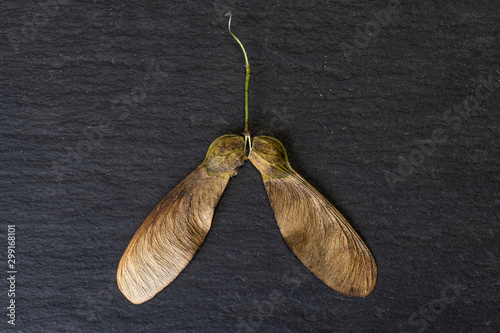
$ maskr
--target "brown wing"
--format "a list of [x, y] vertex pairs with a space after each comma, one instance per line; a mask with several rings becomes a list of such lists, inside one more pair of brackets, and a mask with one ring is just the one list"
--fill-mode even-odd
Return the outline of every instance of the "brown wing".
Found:
[[150, 299], [175, 279], [190, 261], [202, 243], [210, 228], [214, 210], [225, 188], [230, 177], [235, 174], [237, 169], [242, 163], [245, 157], [243, 136], [226, 135], [214, 141], [210, 147], [204, 162], [179, 184], [159, 203], [142, 224], [135, 234], [124, 253], [120, 261], [117, 273], [117, 282], [120, 290], [133, 304], [140, 304]]
[[305, 266], [331, 288], [346, 295], [362, 297], [367, 296], [375, 288], [377, 271], [374, 258], [368, 248], [346, 220], [325, 198], [290, 167], [283, 146], [278, 140], [268, 137], [256, 137], [249, 158], [261, 173], [280, 230], [285, 240], [292, 250]]

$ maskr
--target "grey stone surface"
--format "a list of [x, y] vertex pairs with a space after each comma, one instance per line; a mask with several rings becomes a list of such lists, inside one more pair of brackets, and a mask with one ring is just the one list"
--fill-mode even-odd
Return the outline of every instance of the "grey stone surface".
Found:
[[[499, 6], [496, 1], [459, 2], [409, 1], [369, 2], [312, 0], [223, 2], [163, 1], [91, 1], [59, 0], [35, 2], [7, 0], [0, 4], [1, 25], [0, 46], [0, 157], [2, 261], [0, 290], [1, 332], [496, 332], [500, 330], [498, 293], [499, 147], [500, 125]], [[274, 135], [285, 144], [292, 166], [340, 209], [365, 240], [377, 260], [379, 275], [376, 290], [364, 299], [347, 298], [328, 288], [303, 266], [281, 238], [258, 171], [248, 162], [230, 182], [217, 208], [210, 233], [194, 259], [172, 284], [143, 306], [129, 303], [116, 287], [115, 274], [120, 257], [137, 228], [156, 204], [201, 162], [211, 141], [225, 133], [239, 133], [243, 128], [244, 61], [240, 49], [227, 32], [224, 12], [234, 10], [233, 29], [247, 49], [253, 71], [250, 98], [251, 129], [257, 134]], [[16, 225], [16, 327], [7, 324], [7, 225]]]

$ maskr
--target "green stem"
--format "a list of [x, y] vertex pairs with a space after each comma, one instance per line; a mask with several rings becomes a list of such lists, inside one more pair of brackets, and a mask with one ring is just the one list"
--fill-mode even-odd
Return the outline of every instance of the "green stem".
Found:
[[243, 51], [245, 59], [246, 65], [246, 70], [245, 93], [245, 125], [243, 133], [242, 133], [245, 137], [245, 142], [249, 142], [250, 148], [251, 150], [251, 143], [250, 138], [251, 132], [249, 129], [249, 122], [248, 118], [249, 110], [248, 103], [249, 83], [250, 79], [251, 71], [248, 59], [247, 54], [243, 45], [237, 37], [232, 33], [231, 28], [231, 22], [232, 14], [233, 13], [229, 12], [225, 15], [229, 17], [228, 30], [233, 37], [238, 43]]

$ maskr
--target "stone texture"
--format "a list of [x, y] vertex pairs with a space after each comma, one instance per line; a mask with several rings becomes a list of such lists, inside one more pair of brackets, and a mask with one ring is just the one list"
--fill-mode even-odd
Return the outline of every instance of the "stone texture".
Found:
[[[196, 3], [191, 1], [89, 1], [61, 0], [34, 2], [9, 0], [1, 3], [0, 74], [1, 78], [0, 149], [2, 199], [0, 205], [5, 263], [7, 225], [16, 224], [17, 256], [16, 326], [11, 328], [4, 313], [0, 330], [16, 332], [448, 332], [492, 332], [500, 330], [498, 304], [499, 135], [499, 5], [494, 1], [437, 3], [433, 1], [396, 2], [262, 1]], [[378, 262], [379, 276], [374, 293], [363, 299], [347, 298], [329, 289], [301, 264], [282, 240], [257, 169], [247, 163], [229, 184], [215, 213], [212, 230], [192, 262], [171, 285], [146, 304], [134, 306], [121, 295], [114, 280], [119, 260], [131, 237], [152, 208], [202, 161], [210, 142], [224, 133], [239, 133], [243, 128], [244, 59], [238, 46], [226, 31], [225, 11], [234, 10], [233, 30], [245, 45], [253, 71], [250, 100], [251, 129], [256, 133], [276, 136], [287, 148], [292, 166], [340, 209], [368, 244]], [[1, 307], [7, 307], [7, 281], [2, 277]], [[452, 109], [473, 102], [478, 93], [477, 107]]]

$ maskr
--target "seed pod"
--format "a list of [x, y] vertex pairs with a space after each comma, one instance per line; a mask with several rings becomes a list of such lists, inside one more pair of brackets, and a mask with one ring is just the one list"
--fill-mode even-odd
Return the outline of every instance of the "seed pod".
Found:
[[252, 151], [248, 158], [261, 173], [280, 231], [284, 239], [301, 262], [329, 287], [345, 295], [363, 297], [371, 293], [376, 283], [377, 269], [375, 261], [369, 249], [343, 216], [338, 212], [332, 204], [328, 201], [290, 166], [285, 150], [281, 142], [274, 138], [266, 136], [254, 137]]
[[243, 136], [225, 135], [215, 140], [209, 148], [204, 162], [170, 192], [155, 208], [148, 216], [137, 231], [126, 249], [120, 261], [117, 273], [117, 282], [120, 290], [133, 304], [140, 304], [150, 299], [174, 280], [190, 261], [204, 240], [210, 228], [215, 208], [231, 176], [236, 175], [238, 169], [245, 159], [245, 144]]

